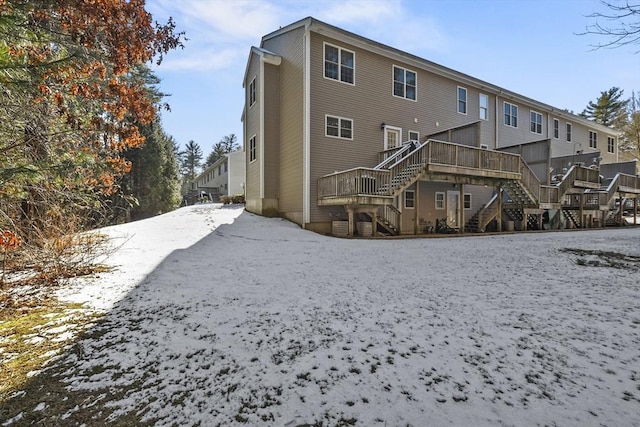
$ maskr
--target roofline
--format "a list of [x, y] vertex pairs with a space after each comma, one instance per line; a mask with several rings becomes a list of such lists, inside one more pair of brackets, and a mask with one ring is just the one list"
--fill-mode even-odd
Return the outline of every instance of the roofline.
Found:
[[536, 100], [447, 67], [398, 49], [367, 38], [316, 19], [312, 17], [306, 17], [262, 37], [261, 46], [263, 46], [265, 41], [301, 27], [307, 27], [310, 31], [348, 42], [362, 49], [370, 51], [404, 62], [413, 66], [453, 80], [459, 82], [463, 82], [482, 91], [488, 92], [508, 100], [519, 101], [540, 109], [557, 117], [561, 117], [572, 121], [581, 123], [595, 130], [615, 134], [615, 130], [562, 109]]

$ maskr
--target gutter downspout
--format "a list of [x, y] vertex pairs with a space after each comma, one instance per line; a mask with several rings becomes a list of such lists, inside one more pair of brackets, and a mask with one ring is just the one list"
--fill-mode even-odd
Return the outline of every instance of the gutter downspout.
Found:
[[304, 84], [303, 93], [304, 91], [303, 112], [304, 116], [303, 123], [303, 192], [302, 196], [303, 200], [302, 213], [302, 228], [305, 229], [310, 220], [310, 196], [311, 192], [310, 173], [310, 70], [311, 66], [310, 49], [310, 24], [306, 24], [304, 36]]

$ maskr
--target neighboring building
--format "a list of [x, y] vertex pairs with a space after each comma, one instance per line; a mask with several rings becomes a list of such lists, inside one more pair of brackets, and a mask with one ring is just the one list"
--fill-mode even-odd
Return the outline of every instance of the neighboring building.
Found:
[[194, 186], [198, 195], [203, 192], [211, 197], [213, 201], [218, 201], [221, 195], [244, 195], [245, 161], [244, 151], [236, 151], [224, 155], [212, 165], [208, 167], [198, 176], [194, 182]]
[[[559, 109], [308, 17], [263, 37], [260, 47], [251, 47], [244, 78], [246, 100], [242, 117], [246, 163], [246, 210], [265, 215], [280, 215], [309, 229], [327, 234], [348, 220], [349, 235], [367, 221], [374, 234], [378, 228], [396, 234], [430, 231], [434, 229], [484, 229], [492, 220], [498, 229], [519, 220], [542, 227], [550, 213], [556, 224], [567, 225], [568, 211], [563, 217], [563, 200], [567, 194], [586, 194], [600, 188], [599, 165], [618, 163], [618, 140], [615, 131]], [[573, 224], [583, 226], [601, 218], [611, 199], [622, 194], [617, 187], [588, 207], [580, 195], [579, 217]], [[633, 180], [629, 195], [639, 188]]]

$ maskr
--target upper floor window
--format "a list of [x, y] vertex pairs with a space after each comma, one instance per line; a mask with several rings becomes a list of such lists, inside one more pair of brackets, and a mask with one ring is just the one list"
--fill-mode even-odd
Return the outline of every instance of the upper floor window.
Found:
[[224, 165], [224, 172], [227, 172], [228, 170], [228, 162], [225, 162]]
[[593, 131], [589, 131], [589, 147], [592, 148], [597, 148], [597, 133]]
[[353, 140], [353, 121], [349, 119], [326, 115], [326, 136], [339, 138]]
[[553, 134], [555, 139], [559, 139], [559, 120], [557, 119], [553, 119]]
[[479, 118], [482, 120], [488, 120], [488, 95], [483, 94], [479, 94]]
[[221, 164], [218, 168], [218, 175], [222, 175], [222, 166]]
[[462, 87], [458, 87], [457, 90], [457, 109], [458, 113], [465, 114], [467, 114], [467, 92], [466, 88]]
[[504, 123], [506, 126], [517, 127], [518, 106], [509, 103], [508, 102], [504, 102]]
[[249, 106], [252, 106], [256, 101], [256, 78], [254, 77], [249, 86], [248, 92], [249, 100]]
[[608, 153], [614, 153], [615, 151], [615, 139], [612, 137], [607, 137], [607, 149]]
[[249, 143], [249, 156], [250, 162], [256, 160], [256, 137], [255, 135], [250, 138]]
[[397, 66], [393, 66], [393, 79], [394, 77], [393, 92], [394, 96], [402, 97], [407, 99], [416, 100], [416, 73]]
[[355, 56], [354, 52], [341, 48], [327, 44], [324, 44], [324, 77], [350, 84], [354, 84], [354, 71], [355, 65], [354, 60]]
[[531, 110], [530, 115], [531, 120], [530, 123], [530, 131], [534, 133], [541, 134], [542, 134], [542, 114], [539, 113]]
[[419, 132], [413, 131], [409, 131], [408, 134], [409, 140], [414, 141], [419, 141]]
[[567, 142], [571, 142], [572, 140], [572, 124], [570, 123], [566, 123], [566, 138]]

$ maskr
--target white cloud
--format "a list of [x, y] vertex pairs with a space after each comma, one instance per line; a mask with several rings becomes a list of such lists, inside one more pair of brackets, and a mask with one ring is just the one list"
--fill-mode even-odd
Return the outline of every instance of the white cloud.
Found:
[[156, 0], [146, 5], [155, 18], [162, 22], [172, 15], [179, 31], [185, 31], [188, 40], [183, 51], [173, 52], [167, 57], [161, 68], [169, 70], [213, 71], [231, 67], [243, 66], [251, 45], [259, 45], [262, 36], [307, 16], [313, 16], [332, 25], [338, 26], [369, 38], [418, 55], [432, 49], [441, 50], [446, 44], [446, 38], [432, 18], [412, 13], [401, 0], [323, 0], [312, 2], [288, 0], [238, 0], [230, 1], [208, 0]]

